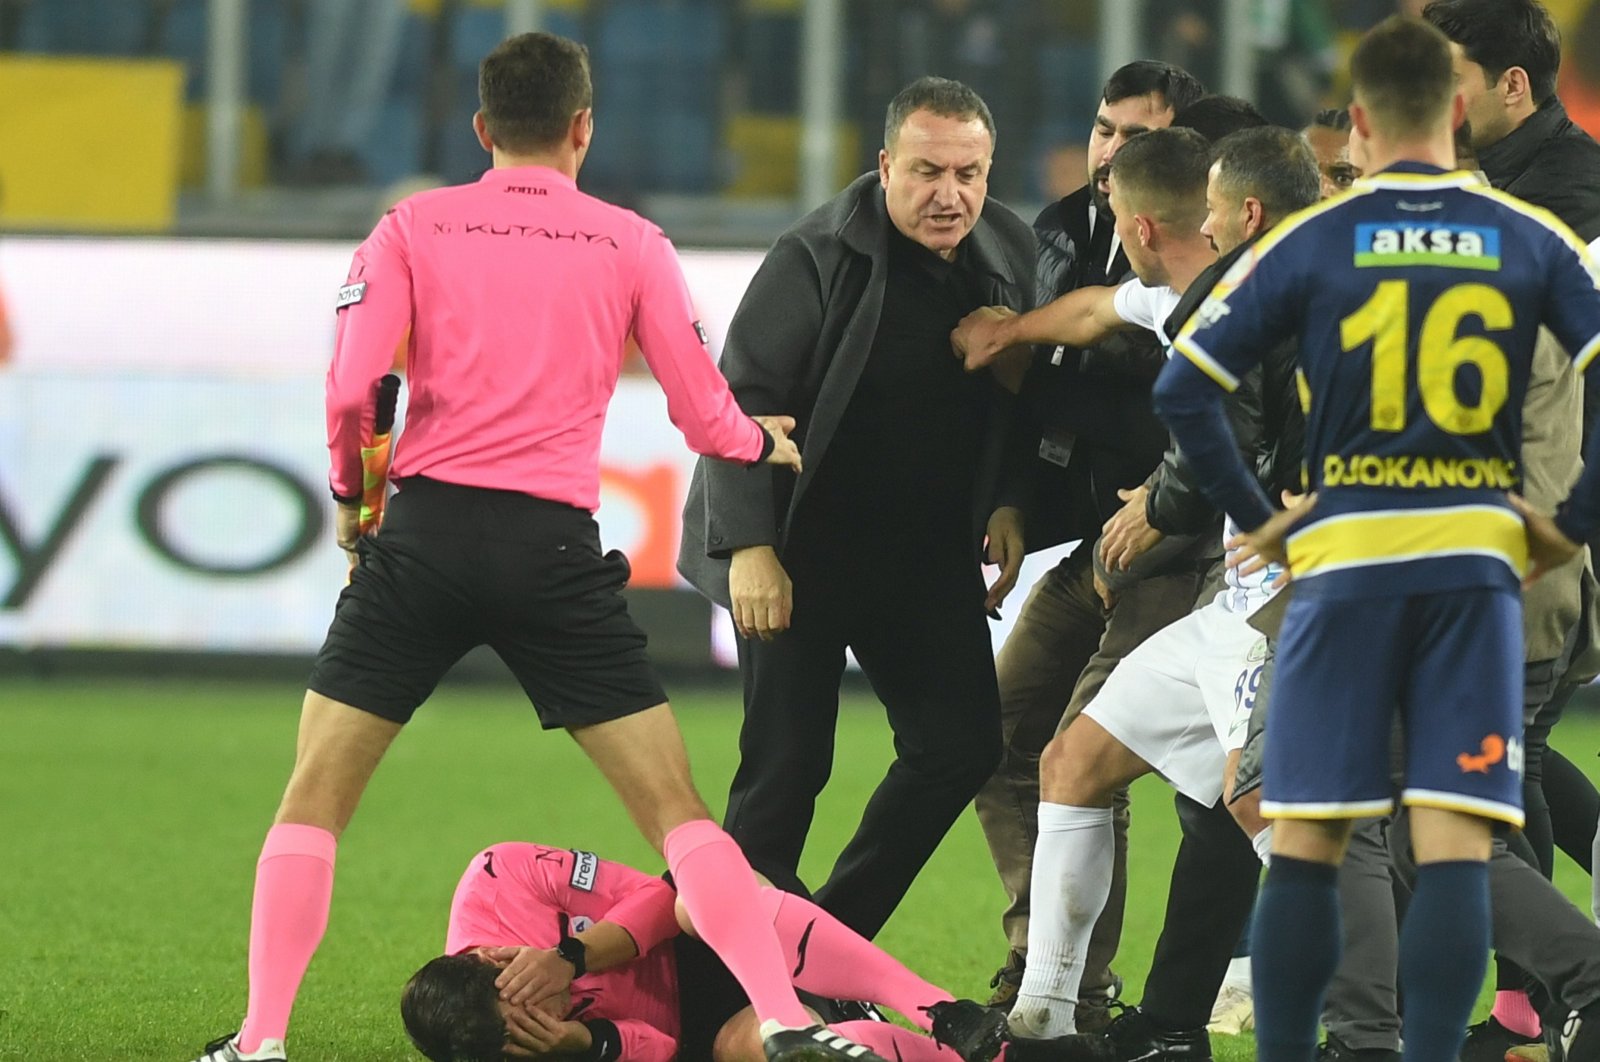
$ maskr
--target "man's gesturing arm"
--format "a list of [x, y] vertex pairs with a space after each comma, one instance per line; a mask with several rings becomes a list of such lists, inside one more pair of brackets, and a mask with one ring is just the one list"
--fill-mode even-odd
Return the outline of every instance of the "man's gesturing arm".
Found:
[[[785, 432], [793, 423], [766, 416], [760, 424], [745, 414], [706, 350], [703, 328], [697, 320], [674, 249], [664, 235], [656, 231], [643, 238], [640, 255], [640, 279], [633, 328], [645, 360], [666, 394], [669, 416], [696, 454], [747, 464], [766, 462], [799, 468], [799, 452]], [[763, 408], [764, 415], [780, 411]]]
[[963, 319], [952, 334], [952, 347], [970, 372], [986, 368], [1003, 352], [1019, 345], [1047, 343], [1081, 348], [1091, 346], [1115, 331], [1135, 327], [1119, 314], [1115, 301], [1116, 286], [1079, 288], [1027, 313], [1015, 314], [990, 308], [980, 308]]

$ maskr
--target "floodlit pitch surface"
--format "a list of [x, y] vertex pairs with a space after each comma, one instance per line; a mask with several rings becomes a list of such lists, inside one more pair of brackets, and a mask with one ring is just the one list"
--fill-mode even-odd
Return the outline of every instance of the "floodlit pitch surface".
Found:
[[[234, 1028], [243, 1011], [248, 914], [255, 857], [291, 763], [300, 691], [280, 683], [11, 680], [0, 688], [0, 1060], [183, 1060], [209, 1038]], [[500, 840], [525, 839], [588, 849], [656, 871], [662, 864], [633, 831], [617, 801], [565, 735], [541, 733], [513, 688], [459, 685], [442, 690], [393, 747], [341, 846], [330, 930], [304, 984], [291, 1035], [291, 1058], [324, 1062], [413, 1058], [398, 1020], [397, 992], [409, 973], [441, 948], [448, 903], [456, 878], [477, 846]], [[938, 851], [880, 941], [927, 978], [981, 999], [1005, 950], [997, 925], [1003, 899], [974, 818], [968, 813]], [[803, 873], [819, 883], [890, 758], [888, 729], [870, 701], [853, 697], [841, 717], [834, 780], [821, 799]], [[1136, 789], [1128, 922], [1119, 969], [1136, 1001], [1159, 926], [1177, 833], [1169, 790], [1149, 779]], [[737, 695], [678, 688], [677, 703], [701, 789], [719, 809], [736, 762]], [[1557, 745], [1586, 770], [1595, 770], [1600, 719], [1578, 712], [1557, 731]], [[1253, 1042], [1217, 1037], [1221, 1062], [1253, 1058]], [[1586, 905], [1589, 885], [1558, 855], [1567, 893]]]

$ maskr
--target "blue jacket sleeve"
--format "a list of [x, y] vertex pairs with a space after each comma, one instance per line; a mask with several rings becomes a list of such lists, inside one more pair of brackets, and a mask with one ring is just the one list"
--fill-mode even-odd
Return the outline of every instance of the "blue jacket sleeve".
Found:
[[1176, 355], [1168, 362], [1153, 390], [1154, 409], [1170, 429], [1179, 450], [1185, 453], [1197, 484], [1207, 497], [1227, 513], [1242, 530], [1251, 531], [1269, 519], [1275, 509], [1242, 458], [1224, 409], [1225, 388], [1184, 356]]

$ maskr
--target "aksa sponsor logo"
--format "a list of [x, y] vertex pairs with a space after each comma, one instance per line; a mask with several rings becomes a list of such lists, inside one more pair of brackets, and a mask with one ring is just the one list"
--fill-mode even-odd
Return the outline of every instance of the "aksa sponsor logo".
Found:
[[1356, 267], [1374, 267], [1404, 265], [1431, 265], [1444, 267], [1494, 271], [1500, 269], [1500, 231], [1493, 227], [1446, 224], [1413, 224], [1368, 223], [1355, 226], [1354, 263]]

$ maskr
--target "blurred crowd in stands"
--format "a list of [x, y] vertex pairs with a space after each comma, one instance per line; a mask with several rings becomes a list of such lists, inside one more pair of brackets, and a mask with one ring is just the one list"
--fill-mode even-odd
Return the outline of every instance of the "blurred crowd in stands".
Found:
[[[486, 164], [470, 130], [477, 62], [506, 32], [504, 0], [247, 0], [249, 108], [245, 120], [247, 185], [388, 186], [424, 173], [450, 183], [473, 178]], [[623, 202], [661, 193], [782, 199], [796, 195], [801, 23], [805, 0], [545, 0], [544, 28], [585, 41], [595, 64], [599, 132], [584, 178], [591, 191]], [[1028, 203], [1054, 199], [1081, 184], [1083, 148], [1102, 71], [1097, 46], [1099, 4], [1088, 0], [846, 0], [841, 180], [874, 164], [883, 101], [915, 75], [935, 73], [963, 80], [983, 93], [1003, 130], [991, 190], [1002, 198]], [[189, 102], [198, 109], [205, 94], [208, 0], [0, 0], [0, 52], [180, 59], [185, 64]], [[1258, 83], [1251, 95], [1275, 122], [1299, 128], [1321, 107], [1343, 105], [1342, 60], [1357, 34], [1394, 10], [1421, 8], [1416, 0], [1256, 0], [1248, 33], [1256, 49]], [[1143, 0], [1141, 55], [1180, 63], [1212, 87], [1222, 87], [1224, 0]], [[1568, 45], [1561, 92], [1575, 120], [1600, 135], [1600, 0], [1551, 0]], [[190, 149], [186, 181], [202, 182], [203, 151]]]

